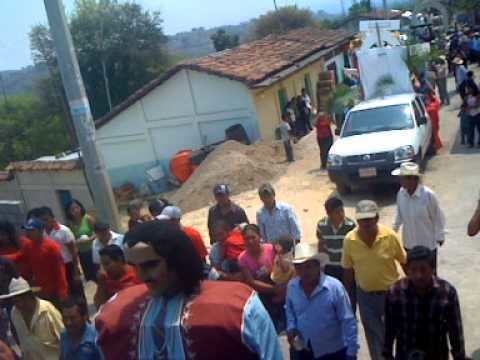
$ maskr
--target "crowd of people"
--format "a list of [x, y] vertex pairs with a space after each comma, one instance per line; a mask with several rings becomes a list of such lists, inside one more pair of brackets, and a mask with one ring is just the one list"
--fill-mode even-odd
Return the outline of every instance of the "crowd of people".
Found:
[[[326, 216], [317, 222], [317, 244], [303, 238], [297, 215], [291, 206], [278, 200], [273, 185], [264, 184], [257, 191], [263, 204], [252, 223], [243, 208], [231, 200], [228, 184], [217, 184], [212, 192], [217, 203], [210, 208], [207, 221], [211, 247], [209, 252], [199, 231], [182, 224], [182, 211], [164, 199], [155, 199], [148, 204], [149, 214], [142, 214], [143, 204], [135, 200], [128, 206], [129, 230], [124, 236], [112, 231], [108, 225], [88, 215], [80, 202], [73, 200], [67, 208], [68, 226], [58, 223], [51, 209], [44, 207], [29, 211], [21, 236], [9, 221], [0, 222], [0, 338], [5, 359], [185, 359], [190, 358], [283, 359], [277, 335], [286, 332], [292, 359], [355, 359], [359, 350], [358, 310], [363, 326], [371, 359], [407, 359], [447, 360], [450, 352], [455, 360], [466, 359], [459, 299], [453, 284], [437, 277], [437, 251], [445, 240], [445, 219], [435, 193], [422, 183], [419, 167], [414, 163], [405, 163], [393, 173], [400, 177], [401, 187], [397, 197], [397, 215], [392, 228], [381, 224], [377, 203], [369, 200], [360, 201], [356, 206], [355, 219], [347, 218], [342, 200], [334, 195], [325, 201]], [[88, 279], [97, 283], [93, 304], [87, 305], [83, 286]], [[97, 310], [93, 323], [88, 319]], [[402, 228], [402, 241], [397, 233]]]

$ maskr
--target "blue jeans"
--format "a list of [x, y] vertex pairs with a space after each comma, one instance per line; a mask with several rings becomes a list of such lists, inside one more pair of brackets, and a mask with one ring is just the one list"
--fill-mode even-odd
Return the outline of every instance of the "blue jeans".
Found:
[[361, 318], [365, 333], [371, 360], [384, 360], [382, 355], [385, 335], [385, 326], [384, 322], [385, 310], [385, 296], [386, 292], [367, 292], [357, 287], [357, 299], [360, 312]]

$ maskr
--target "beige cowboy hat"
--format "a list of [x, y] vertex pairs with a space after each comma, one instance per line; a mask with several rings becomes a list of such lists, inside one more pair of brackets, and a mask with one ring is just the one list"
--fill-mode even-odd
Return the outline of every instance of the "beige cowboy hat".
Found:
[[421, 174], [419, 165], [413, 162], [405, 162], [407, 163], [402, 163], [400, 167], [394, 170], [390, 173], [394, 176], [412, 176], [421, 177]]
[[294, 253], [293, 264], [302, 264], [308, 261], [314, 260], [318, 262], [322, 268], [329, 262], [329, 258], [327, 254], [323, 253], [319, 253], [316, 245], [312, 244], [302, 243], [298, 243], [295, 247]]
[[458, 65], [462, 65], [464, 64], [464, 60], [458, 57], [455, 57], [452, 61], [452, 63]]
[[0, 295], [0, 300], [13, 298], [14, 297], [30, 292], [39, 292], [41, 288], [37, 287], [31, 287], [27, 281], [22, 277], [17, 277], [19, 278], [12, 278], [11, 282], [10, 282], [8, 290], [8, 294]]

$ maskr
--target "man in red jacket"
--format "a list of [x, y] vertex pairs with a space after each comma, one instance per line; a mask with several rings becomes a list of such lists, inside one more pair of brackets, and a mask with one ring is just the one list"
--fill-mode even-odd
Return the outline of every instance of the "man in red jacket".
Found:
[[23, 227], [30, 242], [26, 243], [20, 256], [21, 260], [25, 267], [28, 279], [32, 285], [40, 287], [41, 290], [39, 294], [41, 298], [48, 300], [57, 305], [68, 298], [68, 286], [66, 278], [64, 263], [60, 246], [45, 235], [45, 224], [37, 218], [31, 218]]

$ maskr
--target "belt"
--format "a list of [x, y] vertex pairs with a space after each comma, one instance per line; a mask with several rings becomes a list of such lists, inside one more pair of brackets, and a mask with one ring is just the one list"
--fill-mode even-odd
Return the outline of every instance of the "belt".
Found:
[[384, 291], [366, 291], [360, 288], [358, 288], [360, 291], [369, 295], [384, 295], [388, 292], [386, 290]]

